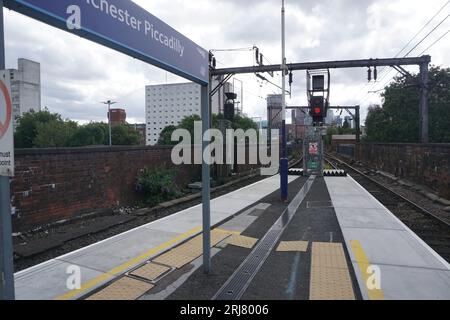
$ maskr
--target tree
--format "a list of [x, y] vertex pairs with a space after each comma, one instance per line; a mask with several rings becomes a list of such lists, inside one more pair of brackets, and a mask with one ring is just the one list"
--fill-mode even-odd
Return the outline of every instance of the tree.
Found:
[[108, 124], [102, 123], [90, 123], [83, 126], [79, 127], [73, 136], [70, 143], [70, 147], [81, 147], [86, 146], [105, 145], [109, 144], [109, 133]]
[[123, 124], [112, 127], [112, 141], [113, 145], [120, 146], [122, 146], [139, 145], [140, 143], [141, 138], [139, 132], [125, 124]]
[[172, 134], [175, 130], [179, 129], [183, 129], [187, 130], [190, 134], [190, 135], [193, 141], [194, 137], [194, 128], [195, 122], [201, 121], [201, 120], [200, 116], [196, 115], [191, 115], [193, 116], [188, 116], [182, 119], [179, 125], [177, 126], [173, 126], [171, 125], [163, 129], [161, 133], [158, 141], [158, 145], [175, 145], [179, 142], [172, 142], [171, 140]]
[[327, 134], [325, 138], [325, 144], [327, 145], [331, 145], [332, 141], [332, 136], [335, 135], [345, 135], [350, 134], [355, 135], [356, 133], [356, 129], [351, 129], [349, 125], [348, 126], [347, 128], [342, 127], [338, 128], [331, 127], [327, 129]]
[[14, 136], [15, 148], [30, 148], [34, 147], [33, 142], [36, 137], [38, 133], [38, 126], [53, 121], [62, 121], [61, 116], [56, 113], [50, 113], [46, 107], [43, 111], [37, 112], [33, 111], [24, 114], [18, 118], [18, 125], [15, 132]]
[[[18, 148], [50, 148], [79, 147], [105, 145], [109, 145], [109, 133], [108, 124], [102, 123], [90, 123], [86, 125], [80, 126], [75, 122], [68, 120], [63, 120], [60, 114], [55, 113], [51, 113], [46, 109], [39, 112], [33, 112], [27, 113], [18, 119], [19, 123], [15, 133], [15, 146]], [[113, 145], [139, 145], [141, 140], [140, 132], [124, 124], [112, 128]]]
[[[172, 133], [177, 129], [184, 129], [188, 131], [191, 135], [192, 139], [194, 138], [194, 123], [202, 120], [198, 115], [193, 115], [184, 118], [178, 126], [169, 126], [165, 128], [161, 133], [158, 142], [159, 145], [174, 145], [179, 142], [172, 142], [171, 139]], [[242, 116], [236, 115], [232, 124], [233, 130], [242, 129], [245, 131], [252, 129], [256, 130], [259, 134], [258, 126], [252, 119]], [[212, 115], [212, 128], [218, 128], [218, 121], [225, 118], [223, 115]]]
[[[419, 103], [420, 91], [418, 75], [413, 75], [412, 79], [404, 78], [396, 78], [392, 84], [387, 87], [383, 95], [384, 101], [382, 108], [378, 107], [370, 108], [366, 121], [367, 140], [373, 142], [380, 142], [415, 143], [419, 142], [419, 130], [420, 126]], [[442, 69], [438, 67], [432, 67], [430, 70], [429, 96], [430, 142], [437, 143], [450, 143], [450, 69]]]
[[246, 117], [240, 116], [239, 117], [238, 115], [234, 117], [233, 126], [233, 128], [234, 130], [241, 129], [245, 131], [250, 130], [248, 129], [253, 129], [259, 132], [258, 129], [259, 129], [257, 124], [251, 119]]
[[170, 125], [163, 129], [163, 130], [160, 135], [158, 142], [158, 145], [175, 145], [178, 143], [171, 140], [172, 138], [172, 134], [176, 129], [177, 131], [177, 127], [173, 125]]
[[66, 147], [69, 145], [72, 138], [77, 129], [77, 123], [71, 121], [53, 120], [46, 123], [38, 123], [36, 132], [37, 132], [36, 136], [33, 140], [33, 147], [38, 148], [61, 148]]

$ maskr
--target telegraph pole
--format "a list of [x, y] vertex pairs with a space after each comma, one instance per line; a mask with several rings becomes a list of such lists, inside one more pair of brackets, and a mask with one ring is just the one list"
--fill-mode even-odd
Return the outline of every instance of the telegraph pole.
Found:
[[[6, 177], [0, 176], [0, 300], [15, 300], [13, 257], [12, 231], [11, 220], [11, 209], [10, 186], [10, 178], [5, 176]], [[0, 70], [5, 70], [5, 57], [4, 34], [3, 7], [3, 0], [0, 0]]]
[[429, 82], [429, 62], [425, 62], [420, 65], [420, 76], [419, 74], [420, 82], [420, 138], [420, 142], [424, 144], [429, 143], [429, 88], [428, 90]]
[[285, 202], [288, 200], [288, 170], [287, 147], [286, 124], [286, 97], [285, 93], [286, 85], [286, 73], [287, 65], [286, 67], [285, 46], [285, 2], [286, 1], [282, 0], [282, 7], [281, 11], [282, 19], [282, 69], [282, 110], [281, 149], [280, 169], [281, 187], [281, 200]]
[[103, 104], [108, 105], [108, 117], [109, 135], [109, 146], [112, 147], [112, 132], [111, 115], [111, 105], [113, 105], [117, 103], [118, 102], [113, 102], [110, 100], [109, 100], [105, 102], [102, 102]]

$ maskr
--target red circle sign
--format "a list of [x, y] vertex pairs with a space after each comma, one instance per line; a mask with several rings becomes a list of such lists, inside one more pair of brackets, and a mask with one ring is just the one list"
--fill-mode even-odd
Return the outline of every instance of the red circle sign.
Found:
[[6, 103], [6, 120], [3, 124], [0, 118], [0, 139], [2, 139], [5, 134], [8, 130], [11, 123], [11, 120], [12, 108], [10, 96], [7, 88], [3, 81], [0, 80], [0, 90], [3, 95], [4, 98]]

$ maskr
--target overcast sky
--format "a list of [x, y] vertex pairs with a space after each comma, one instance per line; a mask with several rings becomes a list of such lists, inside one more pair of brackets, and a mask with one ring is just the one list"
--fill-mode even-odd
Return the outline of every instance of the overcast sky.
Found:
[[[128, 122], [145, 122], [145, 85], [179, 82], [183, 79], [111, 50], [5, 9], [6, 55], [7, 68], [16, 68], [19, 56], [41, 62], [42, 82], [42, 104], [65, 117], [79, 121], [106, 121], [106, 109], [100, 102], [112, 98], [128, 111]], [[287, 52], [288, 62], [306, 62], [341, 59], [380, 58], [394, 57], [425, 24], [448, 0], [286, 0]], [[206, 49], [248, 48], [257, 45], [270, 63], [281, 63], [280, 0], [198, 0], [193, 1], [173, 0], [134, 0], [140, 5]], [[381, 103], [379, 94], [366, 94], [370, 90], [377, 90], [396, 73], [392, 72], [376, 85], [367, 85], [367, 73], [365, 69], [332, 70], [331, 104], [363, 104], [363, 117], [369, 103]], [[244, 82], [244, 111], [251, 116], [266, 117], [266, 95], [279, 92], [277, 88], [257, 80], [254, 75], [237, 77]], [[217, 52], [218, 67], [253, 65], [253, 53], [249, 51], [237, 52]], [[450, 67], [450, 34], [426, 52], [432, 56], [433, 64]], [[296, 72], [294, 80], [293, 96], [287, 102], [292, 105], [306, 104], [306, 76], [304, 72]], [[450, 28], [450, 19], [448, 19], [409, 56], [417, 56]], [[450, 3], [421, 34], [402, 52], [401, 57], [450, 13]], [[380, 79], [385, 75], [380, 68]], [[417, 72], [417, 67], [410, 70]]]

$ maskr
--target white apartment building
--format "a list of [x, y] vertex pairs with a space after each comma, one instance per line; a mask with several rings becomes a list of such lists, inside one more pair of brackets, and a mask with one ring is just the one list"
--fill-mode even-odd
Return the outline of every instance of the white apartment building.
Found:
[[[147, 128], [146, 133], [146, 145], [152, 146], [157, 144], [162, 130], [168, 126], [172, 125], [177, 126], [185, 117], [195, 115], [201, 116], [201, 86], [195, 83], [179, 83], [175, 84], [151, 85], [146, 87], [146, 124]], [[230, 89], [231, 85], [227, 83], [218, 93], [213, 96], [212, 101], [212, 113], [217, 114], [222, 110], [225, 99], [225, 92]], [[217, 86], [217, 82], [213, 83], [213, 87]]]
[[[41, 111], [41, 86], [40, 63], [21, 58], [18, 61], [18, 69], [8, 69], [11, 81], [11, 95], [14, 119], [30, 111]], [[15, 120], [15, 125], [18, 123]]]

